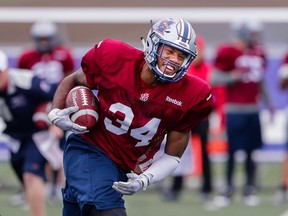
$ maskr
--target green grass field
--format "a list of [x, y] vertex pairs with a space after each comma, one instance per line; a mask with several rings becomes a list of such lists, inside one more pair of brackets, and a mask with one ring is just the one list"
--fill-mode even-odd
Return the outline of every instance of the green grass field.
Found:
[[[126, 202], [127, 212], [129, 216], [194, 216], [266, 216], [284, 216], [288, 206], [276, 206], [271, 203], [271, 199], [279, 180], [279, 164], [273, 163], [275, 164], [263, 164], [260, 168], [260, 178], [259, 183], [261, 186], [259, 193], [262, 201], [260, 205], [256, 207], [247, 207], [242, 204], [240, 196], [237, 194], [231, 206], [213, 211], [205, 209], [202, 205], [195, 184], [187, 184], [187, 189], [183, 191], [181, 198], [178, 202], [164, 202], [159, 191], [159, 185], [150, 188], [146, 191], [141, 192], [132, 196], [126, 196]], [[15, 178], [9, 166], [6, 162], [0, 162], [0, 182], [2, 186], [0, 190], [0, 216], [28, 216], [29, 213], [20, 207], [14, 207], [9, 204], [9, 197], [16, 193], [19, 187]], [[47, 205], [47, 216], [61, 216], [61, 204], [54, 206]], [[222, 165], [214, 165], [214, 172], [216, 176], [216, 182], [221, 181]], [[237, 183], [241, 184], [242, 175], [240, 165], [236, 175]], [[169, 184], [169, 177], [162, 184], [166, 185]]]

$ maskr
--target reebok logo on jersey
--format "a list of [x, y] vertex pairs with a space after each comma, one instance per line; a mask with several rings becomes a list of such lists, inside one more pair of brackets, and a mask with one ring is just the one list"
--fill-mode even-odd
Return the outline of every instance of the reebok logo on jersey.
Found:
[[166, 101], [174, 104], [178, 106], [182, 106], [182, 101], [179, 101], [175, 99], [173, 99], [168, 96], [166, 96]]

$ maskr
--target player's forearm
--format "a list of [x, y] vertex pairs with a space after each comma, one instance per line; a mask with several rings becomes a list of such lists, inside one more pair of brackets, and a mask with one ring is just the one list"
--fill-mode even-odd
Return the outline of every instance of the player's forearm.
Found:
[[234, 73], [232, 72], [228, 73], [224, 73], [217, 70], [216, 70], [214, 71], [213, 71], [210, 78], [210, 82], [211, 86], [223, 85], [227, 85], [232, 84], [240, 80], [238, 73]]
[[57, 108], [61, 109], [65, 108], [65, 101], [68, 94], [70, 90], [76, 86], [80, 86], [80, 85], [89, 87], [87, 83], [85, 75], [82, 70], [81, 68], [69, 75], [64, 78], [59, 85], [54, 96], [52, 104], [52, 110], [53, 108]]
[[61, 83], [59, 85], [53, 100], [52, 108], [59, 108], [61, 109], [65, 107], [65, 101], [68, 94], [70, 90], [76, 86], [85, 86], [92, 89], [88, 84], [86, 78], [86, 76], [82, 70], [82, 68], [79, 68], [79, 69], [63, 79]]
[[75, 81], [75, 74], [71, 74], [63, 79], [59, 85], [54, 96], [52, 104], [52, 110], [53, 108], [57, 108], [61, 109], [65, 107], [65, 101], [68, 94], [71, 89], [77, 85], [78, 85]]
[[148, 176], [149, 180], [148, 185], [158, 182], [162, 180], [172, 173], [177, 167], [179, 165], [180, 159], [179, 157], [173, 156], [167, 154], [163, 154], [163, 156], [161, 157], [150, 166], [147, 170], [142, 173], [147, 176]]

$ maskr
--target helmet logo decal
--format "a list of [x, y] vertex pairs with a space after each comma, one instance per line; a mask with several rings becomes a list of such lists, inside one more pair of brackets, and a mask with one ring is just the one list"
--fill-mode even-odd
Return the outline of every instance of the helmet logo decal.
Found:
[[178, 30], [178, 40], [184, 43], [185, 44], [189, 44], [192, 37], [192, 29], [189, 23], [188, 22], [181, 19], [180, 20], [178, 28], [177, 26]]
[[156, 28], [154, 30], [162, 34], [163, 36], [165, 31], [166, 32], [170, 31], [170, 27], [174, 22], [175, 21], [168, 20], [164, 20], [160, 22], [158, 26], [156, 26]]

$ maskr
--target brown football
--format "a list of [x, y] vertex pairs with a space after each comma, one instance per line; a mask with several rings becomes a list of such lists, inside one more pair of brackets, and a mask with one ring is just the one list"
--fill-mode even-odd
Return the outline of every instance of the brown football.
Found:
[[87, 127], [87, 129], [91, 129], [92, 128], [97, 124], [99, 117], [99, 102], [97, 98], [94, 94], [92, 90], [87, 87], [83, 86], [77, 86], [70, 90], [70, 91], [67, 96], [66, 101], [66, 107], [78, 106], [79, 108], [78, 112], [73, 113], [70, 115], [70, 119], [77, 124]]

